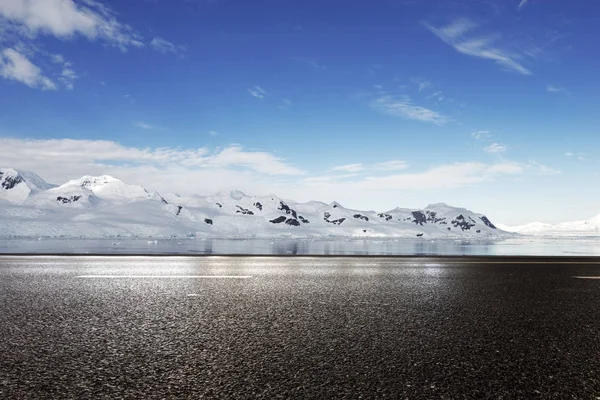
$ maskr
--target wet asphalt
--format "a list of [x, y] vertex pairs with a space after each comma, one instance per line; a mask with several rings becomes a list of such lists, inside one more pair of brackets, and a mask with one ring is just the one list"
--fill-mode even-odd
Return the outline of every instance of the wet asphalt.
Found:
[[600, 259], [515, 258], [189, 257], [11, 257], [0, 257], [0, 399], [466, 399], [600, 399], [600, 279], [573, 278], [600, 276]]

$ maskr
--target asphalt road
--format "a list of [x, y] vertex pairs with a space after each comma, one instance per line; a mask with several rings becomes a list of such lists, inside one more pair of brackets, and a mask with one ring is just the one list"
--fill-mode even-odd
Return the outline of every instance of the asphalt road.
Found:
[[416, 258], [146, 257], [0, 257], [0, 399], [160, 399], [183, 398], [254, 399], [379, 399], [600, 399], [600, 279], [583, 279], [574, 277], [600, 277], [600, 259], [464, 258]]

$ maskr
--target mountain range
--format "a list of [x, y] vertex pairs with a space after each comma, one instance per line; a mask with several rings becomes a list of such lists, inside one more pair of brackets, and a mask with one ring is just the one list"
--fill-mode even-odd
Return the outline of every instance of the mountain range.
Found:
[[513, 235], [498, 228], [484, 215], [442, 203], [433, 204], [421, 209], [396, 208], [385, 212], [366, 211], [347, 208], [336, 202], [328, 203], [314, 201], [299, 203], [272, 195], [262, 196], [251, 196], [239, 191], [223, 192], [207, 196], [184, 196], [147, 190], [141, 186], [127, 184], [111, 176], [85, 176], [58, 186], [47, 183], [35, 173], [7, 168], [0, 168], [0, 237], [11, 238], [59, 237], [70, 238], [113, 238], [120, 237], [159, 238], [263, 238], [292, 237], [296, 238], [327, 237], [382, 238], [389, 237], [408, 238], [491, 239], [507, 237]]

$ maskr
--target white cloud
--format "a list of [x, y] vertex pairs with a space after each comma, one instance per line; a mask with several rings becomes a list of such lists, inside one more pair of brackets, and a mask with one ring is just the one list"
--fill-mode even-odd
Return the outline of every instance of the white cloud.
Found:
[[393, 161], [389, 161], [376, 164], [371, 167], [375, 170], [384, 171], [391, 171], [402, 170], [408, 168], [408, 164], [406, 161], [400, 160], [395, 160]]
[[471, 135], [474, 139], [479, 140], [491, 137], [491, 132], [486, 130], [481, 130], [479, 131], [475, 131], [471, 133]]
[[[184, 194], [209, 194], [221, 190], [240, 189], [249, 194], [275, 194], [300, 201], [317, 200], [346, 202], [352, 207], [384, 209], [399, 205], [411, 207], [441, 201], [468, 191], [461, 188], [472, 187], [476, 192], [483, 183], [529, 174], [554, 173], [540, 164], [504, 161], [495, 163], [465, 162], [438, 165], [408, 173], [395, 171], [385, 174], [381, 170], [371, 176], [379, 164], [365, 166], [366, 170], [359, 173], [338, 173], [310, 175], [268, 152], [246, 150], [239, 146], [230, 146], [223, 149], [193, 148], [142, 148], [130, 147], [111, 141], [76, 140], [68, 139], [37, 140], [0, 138], [0, 158], [2, 166], [31, 170], [38, 173], [49, 182], [59, 184], [87, 174], [96, 175], [109, 174], [132, 184], [140, 184], [151, 190]], [[457, 205], [469, 205], [469, 198], [465, 196]]]
[[232, 146], [222, 149], [211, 150], [206, 148], [144, 148], [128, 147], [112, 141], [96, 140], [51, 139], [47, 140], [0, 138], [0, 158], [2, 165], [31, 170], [40, 174], [51, 183], [63, 183], [67, 180], [87, 174], [110, 174], [153, 188], [190, 193], [209, 190], [209, 192], [233, 185], [248, 190], [252, 189], [251, 185], [256, 184], [260, 192], [268, 193], [267, 187], [262, 184], [268, 184], [297, 175], [303, 175], [303, 171], [288, 164], [278, 157], [266, 152], [246, 150], [239, 146]]
[[568, 92], [565, 88], [557, 86], [551, 85], [547, 85], [546, 88], [547, 92], [552, 93], [561, 93], [568, 94]]
[[[375, 171], [394, 171], [406, 169], [408, 166], [408, 162], [401, 160], [395, 160], [368, 165], [360, 163], [349, 164], [335, 167], [330, 170], [332, 172], [344, 172], [353, 173], [352, 176], [358, 175], [356, 173], [360, 172]], [[331, 175], [339, 177], [342, 175]], [[313, 178], [309, 178], [310, 180], [314, 180]]]
[[526, 6], [529, 1], [530, 0], [521, 0], [519, 3], [517, 8], [519, 11]]
[[160, 37], [154, 37], [150, 44], [152, 48], [164, 54], [168, 53], [181, 54], [186, 51], [186, 47], [181, 45], [176, 45]]
[[331, 169], [331, 171], [350, 172], [359, 172], [364, 170], [365, 168], [363, 164], [357, 163], [355, 164], [351, 164], [339, 166], [337, 166]]
[[84, 0], [77, 2], [70, 0], [0, 0], [0, 18], [5, 20], [20, 33], [33, 37], [41, 34], [50, 35], [63, 39], [67, 39], [77, 35], [81, 35], [91, 40], [101, 40], [125, 50], [129, 47], [143, 47], [142, 38], [128, 26], [118, 21], [110, 8], [95, 0]]
[[[238, 146], [231, 146], [213, 155], [207, 161], [205, 165], [221, 167], [245, 167], [260, 173], [271, 175], [297, 175], [304, 174], [302, 170], [283, 163], [280, 159], [267, 152], [253, 151], [244, 151], [242, 147]], [[193, 165], [196, 163], [187, 163]]]
[[464, 162], [432, 167], [422, 172], [395, 174], [383, 176], [370, 176], [348, 182], [321, 182], [315, 181], [311, 182], [312, 186], [326, 184], [329, 191], [344, 193], [351, 191], [367, 191], [371, 193], [385, 191], [412, 190], [436, 190], [462, 187], [488, 181], [500, 176], [521, 174], [526, 170], [526, 166], [512, 162], [507, 162], [496, 164], [487, 164], [475, 162]]
[[389, 115], [397, 116], [408, 119], [431, 123], [435, 125], [443, 125], [450, 121], [449, 118], [439, 113], [421, 106], [412, 104], [412, 100], [407, 96], [394, 97], [392, 96], [384, 96], [377, 99], [371, 103], [372, 108]]
[[261, 99], [264, 99], [267, 94], [267, 92], [259, 86], [257, 85], [252, 88], [250, 88], [248, 89], [248, 93], [254, 97]]
[[[61, 54], [50, 54], [43, 50], [43, 46], [36, 45], [36, 39], [41, 36], [51, 36], [65, 41], [79, 36], [92, 41], [99, 41], [126, 51], [130, 48], [144, 47], [143, 38], [129, 26], [119, 21], [113, 11], [101, 2], [96, 0], [0, 0], [0, 39], [8, 43], [9, 50], [17, 52], [7, 55], [4, 50], [4, 57], [0, 56], [3, 72], [2, 77], [19, 81], [31, 87], [54, 90], [58, 88], [57, 82], [69, 90], [74, 88], [75, 81], [78, 77], [70, 62]], [[39, 64], [45, 67], [43, 73], [40, 67], [29, 61], [34, 55], [38, 58], [44, 58], [46, 62]], [[15, 73], [14, 63], [23, 72], [29, 75]], [[62, 69], [57, 71], [48, 64], [62, 65]]]
[[474, 37], [476, 36], [467, 37], [467, 34], [474, 29], [477, 25], [469, 19], [463, 18], [454, 21], [450, 24], [444, 27], [435, 27], [425, 22], [424, 26], [447, 44], [451, 46], [457, 51], [463, 54], [475, 57], [494, 61], [506, 69], [514, 71], [524, 75], [531, 75], [530, 71], [517, 61], [520, 56], [509, 52], [495, 46], [492, 39], [488, 36]]
[[431, 94], [432, 95], [427, 96], [427, 99], [433, 99], [439, 102], [443, 101], [444, 99], [443, 92], [441, 91], [437, 91]]
[[133, 125], [138, 128], [149, 130], [151, 130], [155, 128], [153, 125], [146, 123], [142, 121], [135, 121]]
[[49, 78], [43, 75], [40, 68], [34, 64], [25, 56], [14, 49], [9, 48], [3, 50], [0, 54], [0, 74], [3, 78], [20, 82], [32, 88], [40, 88], [43, 90], [56, 90], [57, 88], [56, 84]]
[[213, 137], [218, 135], [219, 133], [217, 131], [213, 130], [209, 130], [208, 134], [211, 136], [213, 136]]
[[484, 151], [488, 153], [495, 154], [506, 152], [508, 148], [507, 146], [496, 143], [492, 143], [492, 144], [484, 148]]
[[562, 173], [561, 171], [543, 164], [539, 163], [535, 161], [529, 161], [526, 165], [530, 170], [537, 174], [542, 175], [556, 175]]
[[54, 54], [50, 56], [52, 61], [53, 62], [57, 64], [63, 64], [65, 63], [65, 59], [64, 59], [63, 55], [59, 54]]

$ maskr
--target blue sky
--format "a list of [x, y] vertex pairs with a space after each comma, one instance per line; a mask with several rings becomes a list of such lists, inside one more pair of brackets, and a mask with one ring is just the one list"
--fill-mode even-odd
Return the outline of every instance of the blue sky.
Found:
[[236, 187], [253, 194], [274, 193], [299, 200], [337, 200], [349, 207], [383, 210], [397, 206], [418, 207], [441, 201], [483, 212], [502, 223], [549, 222], [588, 218], [600, 212], [598, 149], [600, 145], [598, 101], [600, 92], [598, 48], [600, 3], [593, 1], [566, 2], [557, 0], [331, 1], [151, 0], [111, 1], [83, 0], [0, 0], [0, 161], [2, 165], [33, 170], [55, 184], [85, 174], [108, 174], [158, 190], [202, 194]]

